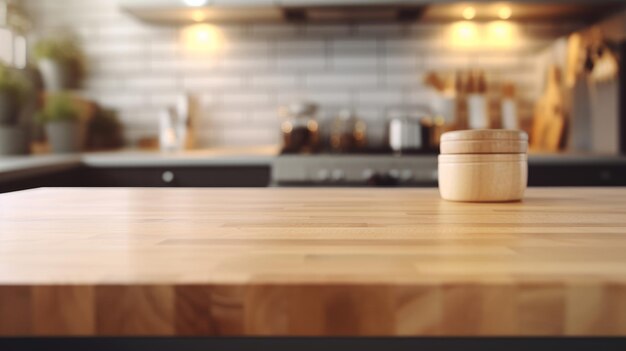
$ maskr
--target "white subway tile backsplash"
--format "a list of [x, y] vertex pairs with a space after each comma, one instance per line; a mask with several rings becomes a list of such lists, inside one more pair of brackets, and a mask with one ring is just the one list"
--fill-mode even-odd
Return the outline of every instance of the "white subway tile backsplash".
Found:
[[119, 90], [124, 88], [125, 82], [123, 79], [98, 77], [92, 75], [86, 79], [83, 83], [84, 85], [84, 89], [91, 91], [114, 90]]
[[206, 89], [206, 90], [213, 89], [228, 89], [239, 88], [243, 86], [244, 80], [243, 76], [217, 76], [188, 76], [183, 78], [183, 84], [184, 89], [188, 90], [192, 90], [196, 91]]
[[318, 87], [335, 88], [358, 87], [368, 86], [373, 87], [377, 86], [379, 82], [379, 78], [378, 74], [368, 72], [348, 74], [341, 74], [334, 72], [330, 72], [328, 73], [314, 73], [306, 75], [305, 80], [306, 86], [315, 88]]
[[166, 108], [174, 105], [175, 107], [181, 96], [181, 94], [175, 91], [168, 92], [160, 93], [162, 92], [150, 93], [147, 96], [147, 102], [151, 107], [158, 108]]
[[269, 40], [261, 39], [251, 40], [245, 39], [247, 40], [233, 41], [228, 41], [223, 44], [221, 51], [221, 55], [225, 57], [253, 57], [251, 58], [267, 57], [270, 52], [270, 44]]
[[375, 26], [369, 25], [358, 25], [355, 29], [356, 35], [361, 36], [369, 37], [373, 36], [378, 37], [389, 37], [402, 35], [408, 31], [408, 26], [401, 24], [380, 24]]
[[312, 54], [310, 55], [302, 55], [298, 56], [294, 55], [286, 56], [288, 55], [277, 55], [274, 62], [273, 67], [274, 70], [286, 72], [288, 71], [295, 72], [304, 72], [311, 71], [316, 72], [323, 71], [328, 65], [328, 60], [326, 55], [322, 54]]
[[297, 75], [293, 74], [256, 74], [254, 73], [249, 76], [249, 85], [254, 88], [268, 88], [272, 87], [276, 88], [283, 87], [294, 87], [300, 84], [302, 79]]
[[303, 26], [302, 31], [302, 35], [310, 37], [321, 37], [332, 38], [350, 36], [354, 32], [354, 28], [348, 25], [334, 24], [315, 24], [313, 25], [307, 25]]
[[460, 69], [468, 69], [474, 67], [478, 64], [478, 60], [475, 56], [469, 55], [462, 53], [457, 53], [455, 54], [446, 54], [440, 55], [432, 54], [424, 55], [422, 59], [421, 67], [422, 69], [439, 70], [443, 70], [451, 68]]
[[148, 65], [147, 69], [152, 73], [157, 74], [164, 74], [162, 73], [170, 74], [174, 74], [181, 71], [183, 66], [180, 59], [176, 58], [155, 58], [151, 57], [148, 61]]
[[263, 38], [290, 37], [294, 36], [301, 30], [300, 26], [295, 25], [287, 26], [280, 24], [251, 24], [248, 31], [252, 37]]
[[423, 79], [424, 75], [423, 71], [407, 71], [404, 73], [388, 73], [384, 75], [384, 80], [382, 84], [386, 87], [410, 87], [410, 88], [423, 86]]
[[197, 95], [201, 105], [199, 140], [201, 145], [249, 145], [279, 142], [277, 107], [299, 100], [309, 100], [320, 104], [325, 118], [346, 107], [354, 108], [360, 116], [374, 121], [382, 119], [389, 106], [429, 104], [434, 94], [422, 84], [424, 73], [432, 70], [446, 72], [479, 67], [487, 71], [496, 95], [499, 81], [508, 80], [515, 82], [520, 100], [520, 111], [532, 113], [531, 100], [542, 92], [541, 66], [536, 64], [538, 55], [555, 37], [576, 28], [580, 23], [521, 24], [517, 28], [519, 36], [512, 45], [476, 49], [455, 47], [450, 41], [450, 25], [438, 23], [358, 25], [348, 24], [228, 24], [216, 26], [218, 35], [222, 40], [215, 50], [196, 51], [182, 40], [183, 27], [145, 23], [120, 10], [116, 0], [26, 0], [38, 33], [45, 34], [68, 28], [76, 32], [83, 43], [87, 58], [89, 76], [84, 85], [83, 94], [109, 107], [118, 109], [129, 141], [156, 134], [159, 110], [174, 104], [183, 91]]
[[96, 94], [90, 94], [92, 98], [97, 100], [97, 101], [105, 106], [122, 109], [127, 108], [139, 108], [144, 106], [147, 102], [146, 95], [143, 93], [140, 94], [136, 93], [129, 93], [124, 90], [120, 91], [114, 92], [100, 92]]
[[138, 91], [176, 90], [180, 88], [179, 80], [175, 77], [171, 76], [162, 77], [154, 76], [141, 76], [128, 80], [126, 84], [127, 88]]
[[371, 56], [378, 56], [379, 42], [374, 39], [338, 39], [336, 40], [330, 40], [330, 49], [333, 55], [352, 54], [359, 54]]
[[252, 55], [248, 55], [240, 57], [225, 57], [220, 60], [218, 64], [220, 70], [228, 70], [236, 72], [234, 73], [240, 72], [259, 71], [268, 70], [270, 66], [270, 61], [268, 57], [264, 56], [256, 57]]
[[105, 57], [113, 59], [118, 58], [134, 57], [138, 56], [145, 57], [148, 51], [148, 44], [140, 40], [134, 41], [126, 41], [124, 42], [120, 40], [119, 42], [113, 41], [102, 41], [98, 40], [98, 41], [89, 42], [84, 44], [84, 50], [88, 56]]
[[300, 56], [317, 55], [321, 55], [325, 53], [326, 47], [326, 42], [323, 40], [311, 39], [307, 39], [293, 40], [289, 39], [275, 42], [274, 47], [277, 56], [289, 55]]
[[186, 93], [191, 93], [195, 95], [198, 99], [199, 104], [204, 108], [209, 107], [216, 105], [219, 99], [219, 94], [215, 92], [205, 91], [194, 92], [187, 90]]
[[273, 94], [269, 93], [259, 92], [222, 92], [220, 101], [222, 105], [226, 105], [239, 106], [242, 108], [253, 108], [254, 106], [263, 105], [267, 106], [272, 105], [274, 101]]
[[329, 89], [323, 90], [312, 89], [310, 90], [294, 91], [290, 92], [286, 91], [277, 93], [276, 100], [276, 106], [285, 106], [295, 101], [311, 101], [319, 104], [325, 107], [325, 105], [338, 107], [345, 106], [343, 107], [351, 106], [353, 101], [352, 97], [353, 93], [345, 89], [339, 89], [330, 91]]
[[404, 100], [404, 90], [395, 88], [397, 89], [378, 89], [372, 90], [358, 91], [356, 95], [356, 106], [380, 106], [384, 107], [398, 105], [402, 105]]
[[86, 66], [92, 79], [108, 79], [113, 77], [120, 78], [125, 78], [128, 76], [135, 76], [149, 71], [149, 67], [143, 58], [131, 57], [121, 60], [113, 58], [108, 58], [88, 56]]
[[214, 109], [212, 110], [205, 110], [204, 113], [205, 120], [207, 120], [209, 125], [213, 127], [224, 128], [236, 128], [236, 127], [246, 123], [248, 119], [246, 111], [233, 111]]
[[365, 69], [369, 71], [375, 71], [379, 66], [380, 62], [379, 57], [375, 56], [355, 55], [336, 55], [331, 58], [330, 62], [332, 69], [342, 69], [361, 70]]
[[422, 106], [430, 107], [432, 102], [436, 97], [435, 93], [433, 90], [422, 87], [423, 88], [417, 88], [408, 90], [405, 95], [404, 102], [409, 105]]
[[279, 114], [278, 108], [270, 108], [268, 109], [255, 109], [249, 113], [248, 117], [248, 121], [258, 125], [263, 125], [261, 124], [279, 126], [282, 120], [282, 118]]
[[166, 41], [162, 39], [161, 41], [154, 39], [150, 41], [148, 49], [148, 53], [152, 58], [156, 57], [169, 58], [169, 59], [176, 58], [180, 51], [180, 47], [178, 42], [173, 40], [171, 41]]
[[217, 59], [213, 57], [181, 57], [177, 62], [180, 68], [180, 73], [189, 74], [193, 74], [194, 76], [201, 75], [199, 76], [213, 75], [217, 69], [218, 65]]
[[381, 46], [383, 51], [386, 55], [393, 54], [420, 54], [442, 49], [442, 42], [438, 37], [429, 39], [419, 38], [402, 37], [400, 38], [390, 38], [383, 41]]
[[422, 58], [420, 55], [409, 53], [403, 54], [399, 54], [389, 54], [382, 57], [381, 60], [384, 68], [387, 74], [391, 74], [399, 72], [411, 72], [417, 69], [421, 64]]

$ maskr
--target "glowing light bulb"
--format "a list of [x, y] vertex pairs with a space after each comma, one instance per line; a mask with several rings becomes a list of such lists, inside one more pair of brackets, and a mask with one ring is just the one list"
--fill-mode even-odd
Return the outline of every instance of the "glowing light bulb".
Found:
[[451, 35], [449, 43], [455, 48], [465, 48], [476, 47], [479, 43], [478, 27], [476, 23], [467, 21], [455, 22], [457, 23], [452, 24], [451, 29], [450, 35]]
[[467, 20], [471, 20], [475, 18], [476, 15], [476, 11], [474, 7], [469, 6], [465, 8], [462, 13], [463, 18]]
[[206, 16], [205, 15], [202, 11], [194, 11], [192, 14], [192, 19], [197, 22], [201, 22], [205, 20]]
[[489, 46], [496, 47], [510, 47], [514, 45], [518, 40], [518, 27], [514, 24], [510, 22], [506, 21], [496, 21], [490, 22], [487, 26], [487, 41], [489, 44]]
[[512, 10], [511, 8], [507, 6], [502, 6], [498, 11], [498, 15], [500, 19], [505, 20], [509, 19], [512, 15]]
[[470, 24], [464, 24], [457, 27], [458, 33], [460, 38], [463, 39], [469, 39], [475, 37], [477, 32], [476, 27]]
[[202, 52], [211, 53], [222, 49], [224, 43], [224, 39], [220, 30], [216, 26], [205, 24], [197, 24], [187, 27], [182, 30], [182, 39], [183, 47], [189, 52]]

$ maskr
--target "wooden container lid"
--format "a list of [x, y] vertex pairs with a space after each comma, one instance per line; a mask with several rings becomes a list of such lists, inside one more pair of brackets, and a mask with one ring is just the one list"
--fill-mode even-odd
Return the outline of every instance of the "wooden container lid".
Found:
[[441, 154], [525, 154], [528, 150], [528, 136], [524, 131], [510, 130], [467, 130], [463, 131], [457, 131], [444, 133], [441, 138]]
[[479, 129], [475, 130], [469, 130], [455, 131], [444, 133], [441, 137], [442, 142], [452, 141], [479, 140], [507, 140], [528, 141], [528, 136], [525, 132], [518, 130], [496, 129]]
[[527, 154], [477, 154], [473, 155], [469, 154], [461, 154], [457, 155], [453, 154], [443, 154], [438, 156], [439, 163], [489, 163], [512, 162], [527, 162]]

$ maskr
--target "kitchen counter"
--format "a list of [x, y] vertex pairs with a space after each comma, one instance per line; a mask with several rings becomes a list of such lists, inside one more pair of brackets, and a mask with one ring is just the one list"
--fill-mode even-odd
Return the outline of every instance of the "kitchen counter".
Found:
[[0, 181], [10, 181], [24, 177], [39, 176], [58, 172], [77, 167], [81, 165], [82, 157], [80, 154], [70, 154], [66, 155], [47, 155], [29, 156], [7, 157], [0, 157]]
[[480, 204], [442, 202], [435, 189], [75, 189], [38, 189], [0, 195], [0, 335], [212, 336], [230, 335], [626, 335], [626, 188], [530, 188], [522, 203]]
[[58, 155], [38, 155], [7, 157], [0, 157], [0, 182], [48, 174], [84, 166], [95, 168], [115, 167], [119, 168], [132, 167], [192, 167], [215, 166], [265, 166], [270, 167], [274, 158], [278, 153], [279, 148], [275, 146], [260, 146], [256, 147], [228, 147], [193, 150], [173, 153], [167, 153], [156, 151], [146, 151], [126, 150], [107, 152], [94, 152], [78, 154]]

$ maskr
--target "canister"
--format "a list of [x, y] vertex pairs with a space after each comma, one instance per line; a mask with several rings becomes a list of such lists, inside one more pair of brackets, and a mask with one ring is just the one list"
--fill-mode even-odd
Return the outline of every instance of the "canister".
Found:
[[444, 200], [467, 202], [509, 202], [522, 200], [527, 186], [528, 168], [527, 156], [528, 146], [528, 136], [524, 131], [510, 130], [493, 130], [485, 129], [448, 132], [443, 134], [441, 140], [438, 171], [439, 175], [439, 188], [441, 196]]

